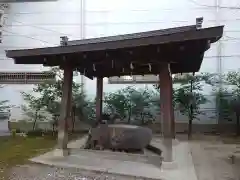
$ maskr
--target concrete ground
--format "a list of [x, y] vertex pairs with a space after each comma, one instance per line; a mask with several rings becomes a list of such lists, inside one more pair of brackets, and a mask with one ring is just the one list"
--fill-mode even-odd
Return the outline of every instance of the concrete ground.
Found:
[[[190, 141], [190, 145], [193, 161], [198, 179], [199, 180], [240, 180], [240, 145], [239, 140], [230, 138], [221, 138], [213, 136], [202, 136], [196, 140]], [[233, 163], [231, 156], [234, 155], [235, 157]]]
[[[189, 142], [181, 142], [175, 141], [173, 147], [174, 163], [166, 166], [168, 168], [161, 168], [160, 163], [161, 161], [159, 156], [143, 155], [133, 155], [122, 153], [95, 151], [77, 150], [77, 148], [80, 148], [82, 143], [85, 142], [85, 138], [83, 138], [69, 144], [69, 147], [74, 148], [70, 156], [64, 157], [58, 157], [54, 156], [54, 151], [32, 159], [33, 162], [35, 162], [54, 166], [66, 168], [77, 168], [83, 170], [88, 170], [94, 172], [101, 172], [107, 174], [123, 175], [129, 178], [157, 179], [175, 180], [197, 180], [188, 143]], [[162, 147], [161, 143], [161, 139], [159, 137], [155, 137], [152, 141], [154, 145], [160, 148]], [[165, 163], [163, 167], [166, 167]]]
[[[155, 169], [155, 176], [161, 174], [158, 179], [171, 180], [185, 180], [189, 179], [194, 180], [240, 180], [240, 160], [239, 156], [240, 148], [240, 140], [230, 138], [231, 141], [214, 136], [205, 136], [201, 135], [201, 136], [190, 141], [183, 140], [175, 144], [175, 149], [174, 153], [175, 161], [178, 161], [177, 166], [178, 170], [170, 169], [167, 170]], [[114, 179], [118, 180], [127, 179], [150, 179], [130, 176], [123, 176], [114, 174], [107, 172], [91, 171], [87, 171], [81, 168], [63, 166], [60, 159], [58, 166], [50, 166], [34, 164], [12, 168], [9, 179], [16, 180], [30, 180], [34, 179], [59, 180], [67, 179], [71, 180], [106, 179]], [[140, 162], [134, 165], [130, 163], [130, 167], [127, 171], [143, 172], [146, 174], [154, 174], [153, 170], [142, 169], [143, 167]], [[79, 146], [80, 140], [68, 144], [73, 148]], [[77, 165], [86, 163], [78, 158], [73, 158]], [[229, 156], [235, 154], [236, 158], [234, 164]], [[99, 167], [102, 167], [104, 163], [100, 161]]]
[[85, 171], [80, 169], [74, 168], [64, 168], [49, 166], [37, 164], [29, 164], [31, 165], [26, 165], [15, 167], [12, 170], [7, 179], [16, 180], [108, 180], [142, 180], [144, 179], [116, 175], [106, 174], [101, 173], [99, 172]]

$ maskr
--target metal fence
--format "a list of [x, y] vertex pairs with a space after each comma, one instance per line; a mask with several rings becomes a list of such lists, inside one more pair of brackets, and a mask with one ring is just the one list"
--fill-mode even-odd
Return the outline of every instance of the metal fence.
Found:
[[55, 74], [54, 74], [50, 72], [0, 72], [0, 84], [37, 84], [42, 83], [46, 81], [54, 81], [55, 79]]

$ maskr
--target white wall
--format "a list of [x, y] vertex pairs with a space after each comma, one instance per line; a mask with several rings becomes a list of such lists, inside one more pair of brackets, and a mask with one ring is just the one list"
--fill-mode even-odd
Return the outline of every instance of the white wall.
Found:
[[[64, 35], [68, 35], [70, 40], [79, 39], [81, 36], [81, 29], [84, 29], [84, 33], [86, 38], [114, 35], [166, 28], [178, 26], [195, 24], [195, 17], [204, 16], [204, 27], [212, 26], [216, 24], [216, 15], [214, 5], [214, 0], [194, 0], [200, 3], [197, 4], [190, 0], [180, 0], [182, 1], [170, 0], [166, 1], [152, 0], [145, 1], [141, 0], [97, 0], [85, 0], [85, 16], [84, 28], [81, 28], [81, 0], [60, 0], [56, 2], [28, 3], [21, 3], [11, 4], [3, 34], [3, 42], [0, 46], [0, 54], [1, 62], [0, 70], [36, 71], [44, 69], [42, 66], [34, 65], [14, 65], [12, 60], [6, 60], [4, 50], [9, 49], [27, 48], [34, 47], [53, 46], [59, 44], [60, 36]], [[237, 70], [240, 66], [239, 59], [238, 46], [240, 42], [240, 29], [239, 25], [240, 19], [240, 10], [228, 9], [221, 9], [220, 15], [222, 20], [221, 23], [225, 25], [225, 36], [222, 42], [222, 55], [223, 73], [232, 70]], [[0, 96], [1, 99], [10, 99], [11, 103], [18, 105], [23, 103], [19, 91], [28, 91], [33, 87], [26, 85], [24, 86], [8, 85], [3, 91]], [[217, 46], [215, 43], [210, 50], [206, 53], [201, 70], [203, 72], [217, 72], [218, 57], [217, 56]], [[86, 79], [86, 91], [90, 97], [95, 96], [96, 82]], [[111, 85], [104, 83], [104, 92], [111, 92], [126, 85]], [[232, 6], [237, 7], [237, 1], [222, 0], [222, 6]], [[206, 88], [204, 94], [210, 94], [210, 89]], [[76, 81], [81, 81], [79, 76]]]

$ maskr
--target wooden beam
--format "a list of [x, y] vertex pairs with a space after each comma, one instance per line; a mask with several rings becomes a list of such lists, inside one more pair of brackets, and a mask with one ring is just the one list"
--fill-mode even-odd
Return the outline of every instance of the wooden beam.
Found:
[[161, 112], [161, 116], [163, 135], [164, 139], [163, 143], [164, 143], [166, 149], [164, 151], [164, 161], [172, 161], [172, 139], [175, 138], [175, 129], [174, 127], [175, 123], [174, 118], [173, 99], [172, 79], [170, 68], [168, 64], [165, 64], [165, 66], [161, 68], [161, 70], [159, 74], [160, 82], [160, 98]]
[[97, 122], [101, 122], [102, 118], [102, 106], [103, 90], [103, 78], [99, 77], [97, 79], [97, 84], [96, 99], [96, 118]]
[[81, 74], [82, 75], [83, 75], [92, 80], [93, 80], [93, 77], [95, 76], [89, 75], [89, 74], [85, 69], [85, 73], [84, 70], [81, 68], [77, 68], [77, 69]]
[[60, 115], [58, 125], [58, 148], [62, 150], [62, 155], [68, 155], [67, 147], [68, 141], [68, 120], [70, 116], [70, 110], [69, 106], [71, 105], [72, 89], [73, 73], [72, 65], [68, 64], [63, 67], [64, 72], [62, 96], [61, 103]]

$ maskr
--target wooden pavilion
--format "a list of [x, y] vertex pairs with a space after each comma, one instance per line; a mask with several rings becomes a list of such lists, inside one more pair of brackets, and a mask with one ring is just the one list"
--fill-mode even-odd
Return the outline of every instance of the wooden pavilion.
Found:
[[131, 75], [141, 75], [152, 74], [159, 75], [160, 81], [160, 89], [161, 119], [163, 120], [164, 138], [164, 143], [167, 150], [164, 156], [165, 161], [172, 161], [172, 139], [175, 138], [174, 119], [172, 100], [172, 78], [171, 74], [180, 73], [196, 72], [199, 71], [204, 55], [205, 51], [210, 48], [210, 44], [216, 42], [222, 37], [223, 31], [223, 26], [207, 28], [201, 28], [198, 23], [195, 25], [159, 30], [123, 35], [73, 41], [69, 41], [64, 37], [61, 45], [56, 47], [51, 47], [20, 50], [10, 50], [6, 51], [6, 56], [15, 60], [15, 64], [42, 64], [45, 66], [60, 66], [64, 71], [63, 97], [61, 103], [61, 111], [58, 135], [58, 147], [61, 151], [63, 155], [67, 152], [67, 120], [70, 115], [70, 109], [72, 93], [72, 85], [73, 71], [77, 70], [82, 74], [90, 79], [97, 78], [96, 109], [96, 116], [98, 121], [101, 121], [102, 111], [103, 81], [104, 77]]

